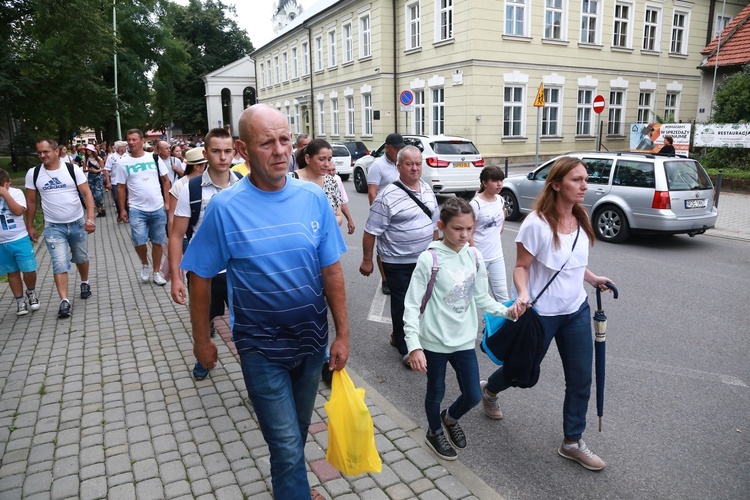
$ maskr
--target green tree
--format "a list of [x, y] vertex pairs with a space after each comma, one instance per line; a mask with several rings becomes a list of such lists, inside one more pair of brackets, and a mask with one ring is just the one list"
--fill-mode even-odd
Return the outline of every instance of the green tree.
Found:
[[718, 123], [738, 123], [750, 121], [750, 65], [747, 65], [739, 72], [729, 77], [720, 87], [715, 93], [714, 106], [713, 122]]
[[226, 13], [234, 13], [234, 8], [216, 0], [191, 0], [187, 6], [168, 3], [163, 5], [165, 14], [163, 18], [169, 30], [179, 42], [179, 46], [165, 45], [164, 54], [178, 53], [181, 48], [187, 52], [188, 58], [164, 57], [154, 76], [154, 98], [152, 102], [155, 126], [165, 126], [171, 123], [187, 132], [206, 132], [208, 127], [203, 76], [252, 52], [253, 48], [246, 32], [238, 27], [235, 21], [226, 17]]

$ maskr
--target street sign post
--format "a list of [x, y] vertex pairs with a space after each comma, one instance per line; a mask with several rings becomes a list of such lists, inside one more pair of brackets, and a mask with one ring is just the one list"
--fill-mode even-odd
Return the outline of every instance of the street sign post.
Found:
[[[605, 100], [603, 95], [599, 94], [593, 99], [593, 111], [598, 115], [602, 113], [605, 107]], [[600, 151], [601, 143], [600, 142], [601, 118], [597, 115], [596, 143], [596, 151]]]
[[541, 115], [542, 109], [546, 104], [544, 94], [544, 90], [543, 83], [540, 83], [536, 97], [533, 105], [537, 108], [537, 124], [536, 145], [535, 164], [535, 168], [539, 166], [539, 149], [541, 130], [541, 123], [542, 119]]
[[414, 93], [410, 90], [405, 90], [400, 93], [399, 98], [399, 103], [401, 111], [405, 111], [405, 116], [406, 130], [408, 134], [410, 132], [409, 128], [409, 124], [408, 113], [413, 110], [414, 106]]

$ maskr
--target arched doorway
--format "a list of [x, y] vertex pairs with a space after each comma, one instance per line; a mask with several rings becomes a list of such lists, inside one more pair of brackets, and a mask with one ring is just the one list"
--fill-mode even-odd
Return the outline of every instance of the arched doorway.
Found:
[[232, 125], [231, 91], [227, 88], [223, 88], [221, 92], [222, 118], [224, 127]]
[[256, 96], [256, 92], [255, 88], [251, 87], [246, 87], [243, 91], [243, 109], [247, 108], [257, 103]]

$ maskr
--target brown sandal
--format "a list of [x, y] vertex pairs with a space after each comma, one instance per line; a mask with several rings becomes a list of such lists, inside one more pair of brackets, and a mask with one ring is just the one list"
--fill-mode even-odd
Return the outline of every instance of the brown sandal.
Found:
[[312, 489], [310, 490], [311, 496], [311, 500], [325, 500], [325, 497], [314, 489]]

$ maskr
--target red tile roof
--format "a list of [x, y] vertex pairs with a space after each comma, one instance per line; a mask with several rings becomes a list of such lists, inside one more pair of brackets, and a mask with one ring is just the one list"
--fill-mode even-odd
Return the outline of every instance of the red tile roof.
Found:
[[[713, 67], [717, 66], [717, 48], [718, 50], [718, 66], [721, 67], [742, 65], [750, 63], [750, 4], [737, 14], [721, 33], [705, 48], [701, 52], [704, 56], [704, 60], [700, 67], [705, 68]], [[719, 40], [721, 40], [721, 44], [719, 47]]]

